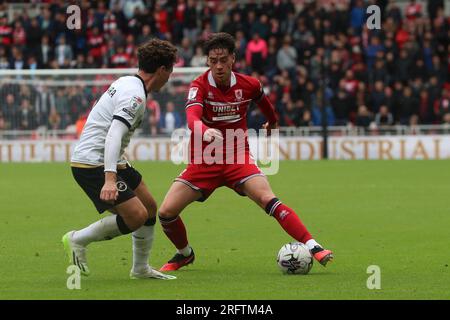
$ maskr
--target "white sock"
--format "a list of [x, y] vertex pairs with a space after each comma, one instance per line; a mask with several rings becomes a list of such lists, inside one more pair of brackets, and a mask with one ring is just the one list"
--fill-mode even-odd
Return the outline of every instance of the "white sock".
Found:
[[154, 236], [154, 225], [150, 226], [143, 225], [132, 233], [133, 255], [133, 270], [137, 270], [146, 268], [148, 264], [149, 257], [150, 251], [152, 247]]
[[117, 224], [115, 215], [109, 215], [97, 221], [85, 228], [81, 230], [77, 231], [73, 234], [72, 240], [78, 244], [85, 246], [92, 242], [97, 241], [109, 240], [118, 236], [122, 234], [119, 229]]
[[318, 246], [323, 247], [313, 239], [308, 240], [306, 243], [305, 243], [309, 250], [311, 250], [316, 246]]
[[188, 244], [186, 247], [181, 249], [177, 249], [177, 252], [185, 256], [186, 257], [190, 255], [192, 250], [190, 246]]

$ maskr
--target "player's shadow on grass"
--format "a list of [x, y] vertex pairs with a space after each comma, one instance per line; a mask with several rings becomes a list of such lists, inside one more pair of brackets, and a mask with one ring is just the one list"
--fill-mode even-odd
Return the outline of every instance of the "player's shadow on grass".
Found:
[[307, 274], [306, 276], [325, 276], [334, 275], [338, 274], [335, 272], [327, 271], [323, 271], [321, 272], [315, 272]]
[[311, 272], [305, 275], [299, 274], [280, 274], [281, 276], [297, 278], [295, 277], [304, 277], [319, 276], [323, 276], [338, 275], [339, 273], [331, 271], [322, 271], [320, 272]]

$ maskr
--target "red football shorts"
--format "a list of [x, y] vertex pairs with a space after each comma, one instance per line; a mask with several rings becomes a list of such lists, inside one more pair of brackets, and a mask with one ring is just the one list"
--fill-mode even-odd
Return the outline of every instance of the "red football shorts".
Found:
[[226, 186], [234, 190], [240, 195], [245, 196], [241, 189], [242, 184], [254, 176], [264, 176], [259, 167], [255, 164], [248, 163], [244, 164], [214, 164], [210, 165], [206, 164], [194, 164], [190, 163], [187, 167], [175, 180], [184, 183], [193, 189], [202, 192], [202, 197], [197, 201], [204, 202], [214, 191], [214, 190], [222, 186]]

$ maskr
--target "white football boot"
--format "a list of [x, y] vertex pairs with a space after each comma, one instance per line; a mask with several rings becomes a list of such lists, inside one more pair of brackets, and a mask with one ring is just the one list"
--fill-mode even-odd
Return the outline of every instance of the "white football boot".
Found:
[[70, 263], [76, 266], [80, 269], [80, 273], [85, 276], [88, 276], [90, 273], [90, 271], [87, 264], [86, 253], [87, 248], [75, 243], [72, 239], [75, 231], [69, 231], [63, 236], [62, 240], [64, 247], [66, 253]]
[[152, 268], [151, 266], [147, 265], [145, 269], [141, 270], [136, 270], [132, 269], [130, 272], [130, 278], [133, 279], [147, 279], [154, 278], [152, 279], [171, 280], [176, 279], [176, 277], [175, 276], [162, 273]]

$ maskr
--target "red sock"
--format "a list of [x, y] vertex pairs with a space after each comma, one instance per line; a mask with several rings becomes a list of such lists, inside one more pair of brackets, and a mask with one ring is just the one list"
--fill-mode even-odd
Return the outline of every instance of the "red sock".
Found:
[[183, 222], [180, 216], [179, 216], [174, 219], [167, 219], [159, 217], [162, 228], [167, 237], [170, 239], [177, 249], [181, 249], [185, 248], [188, 244], [187, 236], [185, 227]]
[[273, 203], [272, 208], [274, 207], [272, 215], [289, 235], [295, 239], [300, 242], [305, 243], [312, 238], [311, 234], [310, 234], [305, 226], [297, 215], [292, 209], [278, 201], [278, 202]]

